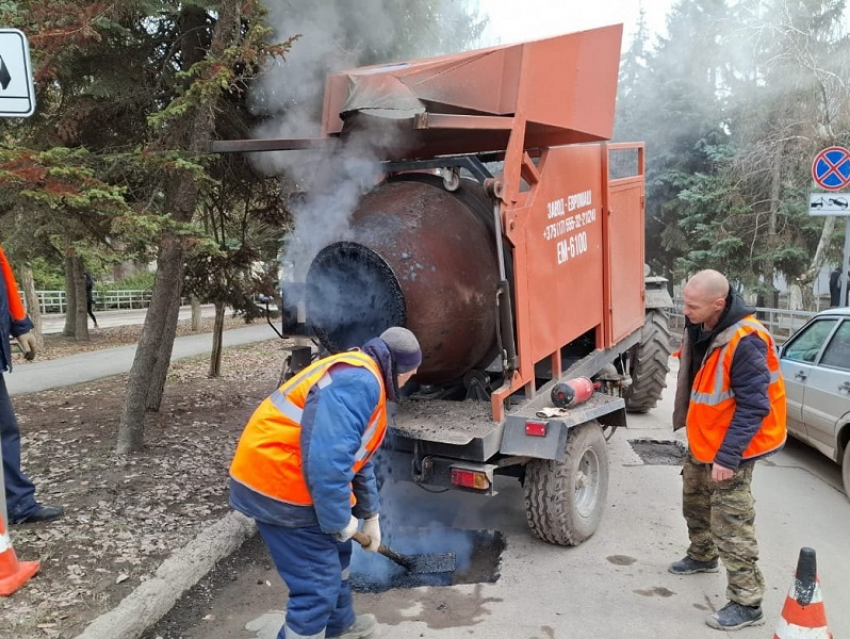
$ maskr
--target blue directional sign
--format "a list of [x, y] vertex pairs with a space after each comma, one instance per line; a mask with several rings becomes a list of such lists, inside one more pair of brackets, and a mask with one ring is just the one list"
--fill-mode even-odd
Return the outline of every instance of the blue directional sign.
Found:
[[825, 189], [834, 191], [846, 188], [850, 183], [850, 151], [843, 147], [833, 146], [823, 150], [816, 155], [812, 167], [812, 175], [816, 183]]

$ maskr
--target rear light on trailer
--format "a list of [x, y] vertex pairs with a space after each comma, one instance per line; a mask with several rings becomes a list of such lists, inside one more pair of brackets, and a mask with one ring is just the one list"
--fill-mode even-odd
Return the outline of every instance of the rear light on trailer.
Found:
[[488, 490], [490, 487], [490, 480], [485, 472], [453, 467], [451, 469], [451, 483], [459, 487], [468, 488], [479, 490]]
[[525, 433], [527, 436], [538, 437], [546, 437], [547, 426], [547, 422], [537, 421], [527, 421], [525, 425]]

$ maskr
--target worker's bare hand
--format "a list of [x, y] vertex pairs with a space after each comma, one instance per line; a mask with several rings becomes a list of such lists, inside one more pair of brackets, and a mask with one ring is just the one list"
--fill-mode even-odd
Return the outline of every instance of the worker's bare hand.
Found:
[[25, 359], [29, 361], [33, 360], [36, 354], [37, 344], [35, 335], [30, 331], [15, 337], [23, 350]]
[[721, 482], [730, 479], [734, 475], [734, 471], [722, 466], [715, 462], [712, 467], [712, 480], [715, 482]]

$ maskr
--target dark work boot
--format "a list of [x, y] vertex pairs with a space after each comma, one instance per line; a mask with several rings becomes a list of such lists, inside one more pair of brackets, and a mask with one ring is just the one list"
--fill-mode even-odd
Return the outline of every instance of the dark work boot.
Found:
[[62, 517], [64, 513], [64, 508], [57, 506], [48, 506], [38, 505], [34, 511], [25, 517], [14, 519], [10, 517], [10, 524], [14, 525], [28, 523], [37, 523], [48, 522]]
[[716, 558], [710, 561], [698, 561], [687, 556], [682, 559], [671, 564], [668, 568], [668, 572], [678, 575], [689, 575], [702, 572], [709, 573], [715, 573], [719, 571], [718, 561]]
[[734, 631], [752, 625], [760, 625], [765, 622], [761, 606], [746, 606], [730, 600], [722, 609], [706, 618], [706, 624], [713, 628], [726, 631]]

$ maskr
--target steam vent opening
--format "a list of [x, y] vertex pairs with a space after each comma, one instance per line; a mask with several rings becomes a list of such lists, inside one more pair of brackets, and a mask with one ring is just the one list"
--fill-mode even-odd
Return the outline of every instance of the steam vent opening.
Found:
[[317, 254], [308, 271], [306, 281], [306, 301], [307, 313], [316, 335], [324, 347], [333, 353], [361, 346], [368, 340], [381, 334], [385, 329], [395, 325], [404, 326], [406, 319], [404, 295], [392, 270], [385, 260], [373, 250], [354, 242], [339, 242], [326, 247]]

